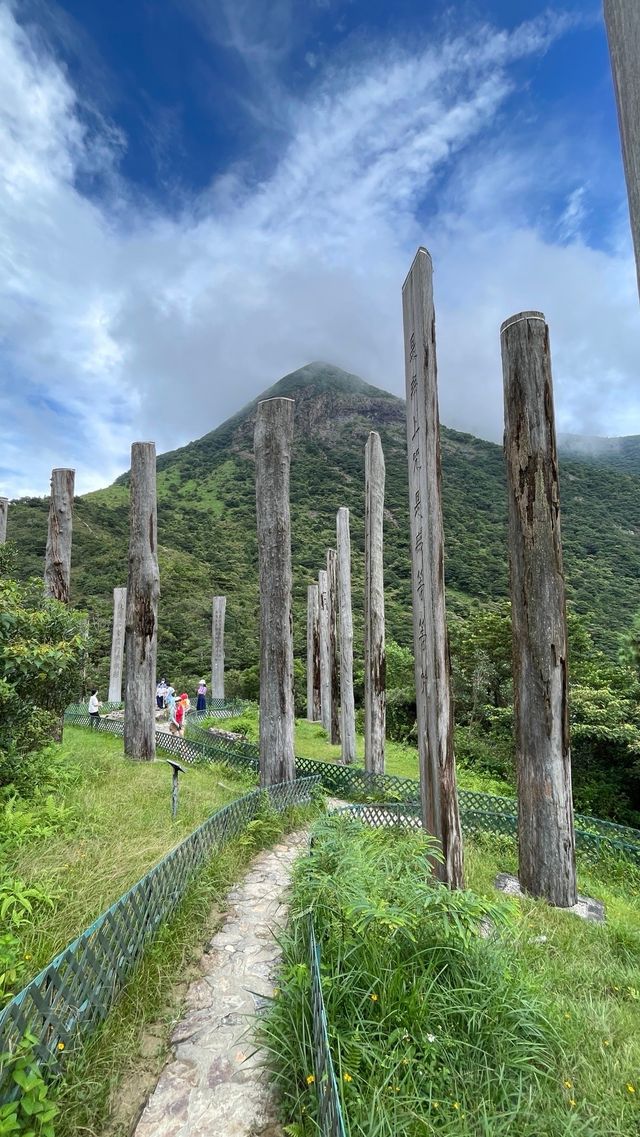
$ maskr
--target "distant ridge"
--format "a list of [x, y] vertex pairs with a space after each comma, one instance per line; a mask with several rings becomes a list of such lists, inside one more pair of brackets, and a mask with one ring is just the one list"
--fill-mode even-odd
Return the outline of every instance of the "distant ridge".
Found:
[[569, 434], [560, 434], [557, 442], [561, 456], [574, 458], [578, 460], [608, 467], [633, 476], [640, 476], [640, 435], [612, 437], [588, 436]]

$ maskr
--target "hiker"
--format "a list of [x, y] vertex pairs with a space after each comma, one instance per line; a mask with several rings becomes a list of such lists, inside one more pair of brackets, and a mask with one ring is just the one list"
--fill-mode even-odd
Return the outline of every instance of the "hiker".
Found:
[[182, 693], [176, 701], [175, 714], [175, 719], [178, 729], [178, 733], [180, 736], [184, 736], [184, 730], [186, 715], [190, 707], [190, 701], [187, 693]]
[[203, 678], [198, 685], [197, 694], [197, 700], [196, 711], [206, 711], [206, 700], [207, 686], [205, 681]]
[[165, 706], [168, 710], [169, 724], [174, 716], [176, 700], [175, 691], [173, 687], [169, 685], [166, 692], [165, 697], [164, 695]]
[[97, 689], [93, 689], [89, 701], [88, 708], [90, 720], [90, 726], [93, 731], [99, 729], [99, 725], [101, 718], [99, 711], [103, 704], [98, 700]]
[[161, 710], [165, 708], [165, 698], [167, 690], [166, 679], [161, 679], [156, 688], [156, 698], [157, 708]]

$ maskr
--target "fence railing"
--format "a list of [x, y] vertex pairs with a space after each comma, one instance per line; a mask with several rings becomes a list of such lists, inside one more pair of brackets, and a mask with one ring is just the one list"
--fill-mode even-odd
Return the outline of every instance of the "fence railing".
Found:
[[320, 1129], [323, 1137], [347, 1137], [346, 1129], [329, 1041], [327, 1018], [322, 989], [320, 962], [320, 946], [316, 939], [312, 916], [308, 916], [309, 960], [311, 983], [311, 1002], [315, 1081], [318, 1104], [318, 1117]]
[[[217, 811], [167, 855], [34, 978], [0, 1013], [0, 1052], [14, 1053], [26, 1033], [36, 1038], [35, 1052], [49, 1076], [53, 1076], [65, 1054], [104, 1019], [146, 946], [183, 897], [194, 876], [216, 848], [223, 846], [259, 815], [265, 802], [280, 813], [290, 806], [311, 802], [313, 788], [319, 785], [319, 778], [307, 778], [250, 792]], [[19, 1092], [12, 1082], [7, 1067], [0, 1074], [0, 1104]], [[189, 743], [177, 738], [170, 740], [188, 748]]]

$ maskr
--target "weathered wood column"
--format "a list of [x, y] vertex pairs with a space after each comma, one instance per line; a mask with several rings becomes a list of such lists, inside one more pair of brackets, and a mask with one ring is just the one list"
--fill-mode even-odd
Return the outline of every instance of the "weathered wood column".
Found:
[[559, 492], [549, 335], [542, 312], [522, 312], [503, 322], [501, 331], [505, 416], [505, 448], [509, 504], [509, 548], [512, 612], [515, 721], [518, 785], [519, 836], [519, 876], [521, 885], [529, 893], [562, 908], [576, 903], [576, 883], [570, 753], [565, 595], [560, 525]]
[[321, 719], [320, 691], [320, 641], [319, 618], [319, 591], [317, 583], [307, 587], [307, 721], [316, 722]]
[[70, 591], [73, 507], [75, 471], [71, 469], [53, 469], [51, 477], [51, 493], [45, 561], [44, 581], [45, 595], [69, 604]]
[[636, 0], [604, 0], [604, 10], [614, 83], [631, 222], [631, 227], [635, 253], [639, 293], [640, 289], [640, 3]]
[[370, 432], [365, 449], [365, 593], [364, 616], [365, 648], [365, 769], [375, 773], [384, 773], [386, 720], [386, 676], [383, 547], [383, 532], [385, 465], [380, 436], [377, 432]]
[[0, 497], [0, 544], [5, 544], [6, 542], [7, 522], [9, 499], [6, 497]]
[[295, 779], [294, 732], [292, 579], [289, 482], [294, 425], [294, 401], [286, 398], [274, 398], [258, 402], [254, 440], [260, 595], [260, 779], [263, 786]]
[[356, 760], [356, 742], [353, 676], [353, 632], [351, 586], [351, 555], [349, 513], [348, 507], [340, 507], [337, 513], [337, 562], [338, 584], [340, 683], [341, 732], [342, 754], [342, 762], [349, 765]]
[[126, 603], [127, 591], [126, 587], [115, 587], [113, 593], [113, 620], [110, 677], [108, 696], [109, 702], [120, 702], [122, 698], [122, 680], [125, 636], [126, 618]]
[[463, 887], [463, 853], [457, 794], [453, 731], [453, 713], [444, 583], [444, 542], [441, 495], [440, 435], [431, 257], [425, 248], [419, 248], [403, 288], [403, 301], [410, 514], [414, 648], [418, 742], [423, 825], [441, 844], [445, 863], [433, 862], [434, 874], [452, 888]]
[[126, 755], [134, 759], [153, 761], [155, 755], [155, 706], [157, 643], [157, 615], [160, 590], [157, 551], [156, 457], [155, 443], [135, 442], [131, 447], [129, 564], [126, 604], [126, 634], [124, 749]]
[[329, 607], [328, 578], [326, 570], [320, 570], [318, 577], [319, 603], [320, 688], [321, 718], [322, 725], [329, 736], [331, 731], [331, 678], [330, 655], [330, 631], [329, 624], [330, 616]]
[[212, 678], [212, 685], [211, 690], [212, 698], [219, 699], [224, 699], [224, 643], [226, 600], [226, 596], [217, 596], [213, 598], [212, 615], [212, 660], [211, 664]]
[[337, 553], [335, 549], [327, 549], [327, 579], [329, 610], [329, 660], [331, 695], [330, 741], [336, 746], [340, 741], [339, 667], [338, 660], [338, 595], [337, 572]]

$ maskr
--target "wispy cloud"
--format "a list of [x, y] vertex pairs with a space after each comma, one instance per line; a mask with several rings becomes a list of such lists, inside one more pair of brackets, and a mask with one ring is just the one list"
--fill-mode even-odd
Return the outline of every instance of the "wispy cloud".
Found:
[[[484, 26], [410, 50], [380, 45], [317, 69], [312, 90], [304, 99], [287, 99], [280, 118], [287, 124], [269, 175], [257, 181], [249, 163], [228, 171], [177, 217], [137, 201], [117, 173], [124, 139], [104, 122], [89, 118], [56, 57], [18, 24], [12, 7], [0, 1], [0, 223], [3, 235], [0, 313], [2, 380], [0, 429], [5, 466], [22, 471], [1, 492], [45, 491], [51, 465], [76, 465], [80, 490], [99, 486], [125, 467], [132, 438], [154, 438], [162, 450], [209, 430], [287, 370], [322, 357], [400, 393], [403, 388], [399, 290], [416, 245], [425, 242], [435, 254], [442, 416], [450, 425], [498, 438], [502, 419], [497, 328], [504, 317], [519, 308], [542, 307], [551, 323], [561, 424], [568, 429], [603, 430], [640, 429], [636, 396], [637, 306], [628, 240], [616, 218], [608, 251], [591, 249], [580, 240], [575, 201], [573, 230], [555, 238], [523, 204], [546, 173], [534, 130], [524, 143], [511, 137], [509, 114], [522, 62], [545, 51], [570, 26], [564, 16], [525, 23], [510, 35]], [[240, 10], [235, 24], [227, 13], [221, 32], [233, 50], [269, 54], [273, 26], [249, 30]], [[553, 172], [567, 209], [580, 178], [568, 157]], [[102, 197], [88, 199], [80, 189], [87, 170], [101, 177]], [[608, 401], [595, 397], [605, 369], [612, 394]]]

